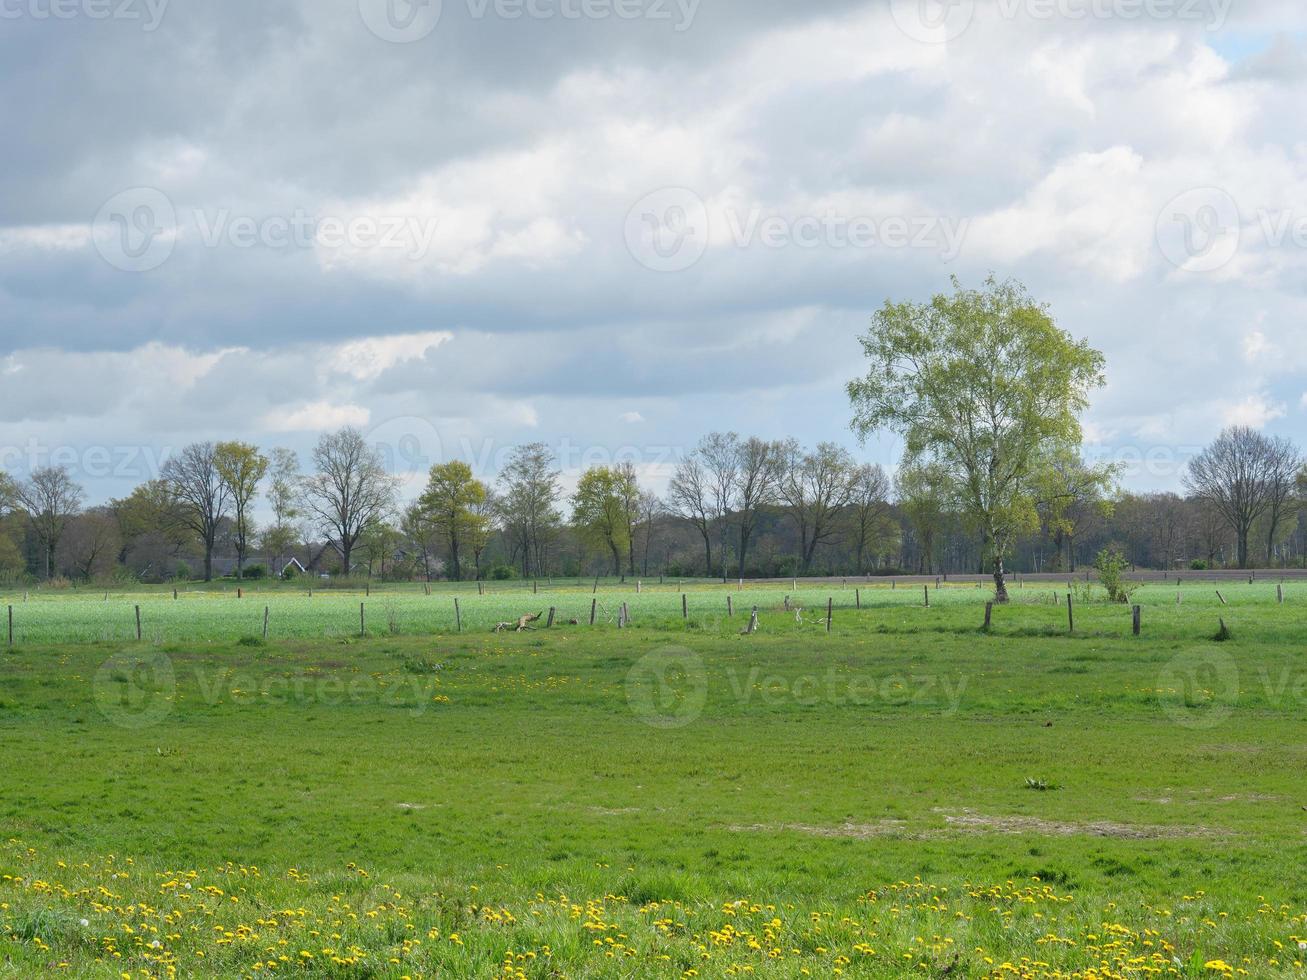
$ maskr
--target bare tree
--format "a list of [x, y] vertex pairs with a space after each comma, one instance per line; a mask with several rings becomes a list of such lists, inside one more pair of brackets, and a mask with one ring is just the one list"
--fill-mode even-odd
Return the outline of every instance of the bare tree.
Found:
[[889, 481], [882, 467], [877, 464], [864, 464], [856, 468], [850, 475], [850, 506], [852, 526], [855, 544], [855, 571], [860, 574], [866, 572], [865, 557], [873, 541], [884, 534], [887, 528], [890, 505], [888, 501]]
[[362, 536], [375, 524], [382, 521], [394, 506], [398, 487], [396, 479], [387, 473], [381, 452], [368, 446], [360, 431], [346, 426], [337, 432], [322, 435], [313, 451], [314, 474], [303, 481], [303, 503], [340, 555], [344, 574], [350, 575], [354, 547]]
[[656, 521], [667, 512], [661, 499], [651, 491], [645, 490], [640, 493], [638, 505], [639, 521], [636, 529], [640, 540], [642, 575], [649, 575], [649, 562]]
[[739, 529], [738, 569], [740, 578], [744, 577], [748, 546], [757, 522], [759, 508], [775, 502], [781, 475], [782, 447], [778, 444], [751, 437], [736, 445], [737, 490], [734, 508]]
[[219, 471], [215, 445], [211, 442], [190, 444], [179, 453], [169, 458], [162, 468], [161, 475], [172, 487], [180, 504], [183, 523], [200, 539], [204, 555], [204, 581], [212, 581], [212, 558], [219, 525], [224, 517], [229, 498], [228, 488]]
[[[706, 477], [711, 520], [718, 528], [719, 557], [723, 582], [727, 577], [727, 547], [728, 515], [736, 499], [740, 470], [740, 446], [738, 434], [714, 432], [703, 437], [695, 451], [702, 463]], [[713, 574], [710, 566], [708, 574]]]
[[1273, 442], [1250, 427], [1234, 426], [1226, 429], [1189, 463], [1184, 479], [1185, 486], [1193, 495], [1207, 502], [1218, 512], [1235, 535], [1237, 559], [1240, 568], [1247, 568], [1249, 563], [1249, 537], [1252, 526], [1270, 507], [1272, 475], [1276, 467], [1276, 454]]
[[13, 491], [19, 504], [26, 510], [42, 547], [45, 577], [51, 579], [55, 566], [55, 551], [69, 520], [79, 512], [84, 495], [83, 489], [73, 481], [67, 467], [38, 467], [28, 480], [16, 485]]
[[1277, 534], [1287, 515], [1294, 505], [1298, 476], [1303, 464], [1302, 458], [1296, 446], [1287, 439], [1278, 436], [1269, 443], [1271, 456], [1267, 471], [1267, 506], [1266, 511], [1267, 533], [1267, 546], [1266, 550], [1268, 566], [1273, 565], [1274, 550]]
[[678, 463], [669, 485], [669, 504], [674, 513], [691, 523], [702, 537], [706, 556], [706, 573], [711, 575], [713, 566], [712, 549], [712, 507], [708, 487], [708, 474], [697, 454], [692, 453]]
[[796, 441], [791, 439], [784, 445], [783, 455], [785, 470], [780, 485], [780, 495], [800, 533], [801, 555], [801, 569], [805, 574], [809, 571], [817, 546], [835, 535], [838, 526], [834, 518], [849, 502], [853, 493], [851, 477], [855, 467], [848, 451], [833, 443], [821, 442], [812, 453], [804, 453]]
[[72, 518], [61, 538], [58, 553], [59, 567], [74, 576], [89, 581], [112, 570], [116, 563], [121, 546], [121, 538], [116, 517], [109, 507], [96, 507]]

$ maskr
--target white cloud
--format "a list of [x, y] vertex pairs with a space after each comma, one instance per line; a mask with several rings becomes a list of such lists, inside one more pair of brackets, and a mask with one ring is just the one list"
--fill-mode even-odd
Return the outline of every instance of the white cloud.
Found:
[[368, 425], [372, 413], [363, 406], [348, 404], [338, 405], [324, 400], [307, 403], [289, 411], [272, 411], [265, 414], [261, 422], [262, 427], [271, 432], [285, 433], [296, 432], [322, 432], [346, 426], [362, 427]]
[[1283, 404], [1270, 402], [1263, 394], [1250, 394], [1239, 402], [1219, 401], [1223, 425], [1236, 425], [1247, 426], [1257, 429], [1263, 428], [1271, 421], [1285, 416], [1286, 408]]

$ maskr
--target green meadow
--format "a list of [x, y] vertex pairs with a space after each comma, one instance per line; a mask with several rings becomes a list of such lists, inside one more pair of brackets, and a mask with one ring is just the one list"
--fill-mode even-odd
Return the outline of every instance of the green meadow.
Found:
[[[463, 631], [457, 631], [451, 591], [198, 593], [13, 596], [17, 643], [0, 653], [0, 975], [107, 977], [1009, 977], [1302, 976], [1307, 955], [1307, 658], [1307, 584], [1236, 584], [1141, 588], [1142, 635], [1132, 636], [1130, 609], [1077, 590], [1070, 631], [1063, 588], [1026, 583], [982, 630], [986, 593], [971, 586], [932, 588], [929, 608], [918, 586], [690, 587], [683, 619], [679, 587], [458, 591]], [[553, 628], [494, 634], [494, 623], [553, 607]], [[756, 604], [760, 631], [740, 634]], [[143, 640], [135, 641], [135, 605], [142, 608]], [[623, 601], [632, 625], [615, 626]]]

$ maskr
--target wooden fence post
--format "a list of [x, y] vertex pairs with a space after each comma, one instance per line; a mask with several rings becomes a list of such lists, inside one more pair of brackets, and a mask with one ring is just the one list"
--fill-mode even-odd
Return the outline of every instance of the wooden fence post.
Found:
[[992, 601], [985, 603], [985, 612], [983, 629], [986, 631], [990, 630], [993, 605]]
[[926, 608], [929, 608], [930, 603], [929, 600], [929, 588], [928, 584], [923, 586], [924, 596], [924, 604]]
[[833, 597], [828, 597], [828, 605], [826, 625], [826, 629], [827, 633], [830, 633], [832, 629], [833, 607]]
[[13, 611], [13, 605], [8, 605], [8, 645], [12, 647], [14, 642]]
[[548, 613], [546, 628], [550, 628], [553, 626], [556, 612], [555, 607], [550, 606]]
[[592, 599], [592, 603], [590, 613], [589, 625], [593, 626], [595, 622], [597, 603], [597, 599]]
[[1219, 590], [1216, 590], [1216, 594], [1222, 605], [1227, 605], [1226, 601], [1222, 595]]
[[1132, 611], [1132, 623], [1133, 635], [1139, 636], [1141, 631], [1141, 606], [1134, 604]]
[[136, 631], [136, 637], [139, 642], [142, 638], [142, 630], [140, 605], [135, 605]]
[[682, 603], [683, 619], [688, 619], [688, 603], [687, 594], [683, 592], [682, 595]]
[[1068, 628], [1069, 633], [1074, 631], [1074, 615], [1072, 594], [1068, 591], [1067, 596]]
[[265, 642], [268, 636], [269, 624], [270, 608], [265, 605], [265, 611], [263, 621], [263, 627], [262, 634]]
[[727, 600], [728, 618], [733, 618], [733, 606], [732, 597], [729, 593], [726, 598]]
[[1284, 600], [1283, 593], [1283, 589], [1282, 584], [1277, 584], [1277, 602], [1282, 605]]
[[454, 603], [456, 618], [456, 627], [458, 632], [461, 632], [462, 628], [461, 621], [461, 610], [458, 597], [454, 597]]
[[533, 594], [538, 594], [538, 581], [533, 579]]
[[855, 608], [861, 609], [860, 598], [860, 589], [855, 589]]
[[360, 604], [360, 636], [362, 637], [366, 635], [365, 624], [365, 605], [362, 601]]
[[238, 593], [238, 599], [243, 598], [243, 591], [239, 586], [237, 591]]

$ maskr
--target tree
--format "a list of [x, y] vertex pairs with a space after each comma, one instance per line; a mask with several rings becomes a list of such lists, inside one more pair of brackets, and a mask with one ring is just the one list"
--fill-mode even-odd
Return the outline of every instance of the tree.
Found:
[[[719, 556], [723, 581], [727, 580], [727, 550], [728, 516], [738, 490], [740, 451], [739, 436], [733, 432], [712, 432], [702, 438], [695, 451], [702, 463], [706, 479], [707, 499], [709, 504], [711, 521], [718, 529]], [[710, 566], [707, 574], [713, 574]]]
[[1270, 441], [1270, 458], [1267, 475], [1267, 498], [1266, 518], [1267, 546], [1266, 550], [1268, 567], [1274, 564], [1274, 550], [1278, 532], [1288, 513], [1294, 505], [1298, 476], [1303, 464], [1302, 457], [1293, 443], [1281, 436]]
[[185, 523], [182, 505], [171, 482], [158, 478], [137, 486], [128, 497], [111, 500], [109, 505], [117, 522], [121, 545], [120, 560], [139, 576], [162, 580], [172, 572], [177, 557], [189, 539], [190, 532]]
[[864, 378], [850, 382], [847, 389], [854, 410], [853, 427], [862, 439], [879, 428], [893, 431], [905, 438], [905, 464], [931, 460], [941, 464], [969, 524], [982, 535], [992, 567], [996, 602], [1008, 601], [1004, 562], [1018, 534], [1037, 525], [1031, 479], [1056, 447], [1080, 445], [1079, 413], [1087, 406], [1089, 392], [1104, 383], [1102, 354], [1058, 328], [1044, 306], [1036, 303], [1019, 283], [988, 278], [982, 290], [964, 290], [955, 277], [953, 295], [937, 295], [927, 304], [887, 302], [860, 343], [872, 366]]
[[800, 551], [801, 569], [805, 574], [809, 571], [817, 547], [837, 532], [836, 516], [850, 501], [853, 491], [851, 478], [855, 468], [848, 451], [833, 443], [823, 442], [811, 453], [803, 453], [796, 440], [791, 439], [780, 449], [783, 473], [779, 483], [779, 495], [800, 534]]
[[11, 477], [5, 471], [0, 471], [0, 517], [17, 505], [17, 488]]
[[697, 454], [692, 453], [678, 463], [669, 485], [669, 503], [673, 511], [693, 525], [702, 538], [705, 550], [706, 574], [712, 575], [713, 560], [712, 555], [712, 509], [708, 488], [708, 475]]
[[582, 475], [572, 499], [574, 525], [583, 538], [598, 546], [608, 548], [614, 564], [614, 575], [620, 576], [623, 552], [628, 550], [630, 530], [627, 514], [627, 479], [619, 469], [599, 466], [588, 469]]
[[629, 461], [624, 461], [613, 468], [618, 478], [618, 491], [621, 497], [623, 516], [626, 526], [627, 551], [628, 555], [628, 571], [633, 577], [636, 572], [635, 558], [636, 538], [636, 526], [640, 519], [640, 510], [641, 494], [636, 467]]
[[562, 519], [557, 507], [560, 492], [554, 456], [542, 442], [515, 447], [498, 480], [503, 489], [500, 512], [515, 556], [520, 554], [523, 577], [544, 572], [547, 547], [555, 535]]
[[487, 486], [474, 477], [470, 466], [464, 462], [455, 460], [431, 467], [427, 486], [419, 500], [425, 519], [444, 536], [450, 558], [449, 578], [454, 581], [462, 580], [461, 555], [474, 535], [484, 533], [485, 518], [479, 509], [487, 498]]
[[1083, 461], [1077, 448], [1063, 446], [1054, 448], [1037, 470], [1033, 481], [1037, 512], [1054, 541], [1060, 569], [1063, 549], [1068, 553], [1070, 571], [1076, 571], [1075, 540], [1083, 525], [1093, 514], [1110, 515], [1113, 506], [1106, 496], [1111, 490], [1117, 468], [1110, 464], [1091, 466]]
[[188, 445], [178, 454], [169, 458], [164, 465], [161, 472], [164, 479], [168, 481], [181, 506], [180, 512], [183, 523], [198, 537], [203, 549], [205, 582], [212, 581], [212, 558], [219, 525], [225, 515], [229, 499], [229, 490], [218, 469], [215, 444], [209, 442]]
[[873, 541], [886, 535], [889, 511], [888, 493], [889, 483], [883, 469], [877, 464], [865, 464], [855, 468], [850, 474], [850, 497], [849, 501], [854, 541], [854, 571], [860, 575], [866, 571], [865, 558]]
[[416, 551], [425, 581], [431, 582], [433, 576], [432, 559], [435, 553], [438, 533], [431, 523], [421, 501], [415, 501], [405, 508], [400, 519], [400, 531], [412, 548]]
[[318, 524], [340, 555], [344, 574], [351, 574], [353, 548], [365, 532], [384, 519], [394, 506], [397, 492], [397, 481], [386, 471], [381, 453], [368, 445], [359, 430], [346, 426], [337, 432], [322, 435], [313, 451], [315, 473], [302, 482], [302, 505]]
[[951, 481], [943, 466], [932, 463], [915, 463], [900, 467], [895, 478], [895, 492], [900, 508], [916, 535], [921, 547], [919, 569], [930, 575], [934, 573], [935, 538], [950, 508]]
[[666, 513], [664, 504], [656, 494], [648, 490], [640, 492], [638, 529], [641, 540], [641, 563], [642, 575], [649, 575], [649, 561], [656, 521]]
[[243, 570], [249, 539], [251, 535], [250, 504], [258, 492], [258, 488], [269, 468], [269, 460], [253, 445], [236, 441], [219, 442], [215, 448], [214, 463], [226, 488], [234, 513], [235, 548], [237, 557], [237, 579], [243, 579]]
[[485, 497], [471, 508], [476, 520], [468, 526], [467, 545], [473, 556], [476, 580], [482, 579], [482, 556], [491, 539], [494, 525], [500, 510], [499, 500], [492, 488], [487, 487]]
[[18, 503], [25, 509], [42, 547], [45, 577], [52, 578], [55, 568], [55, 552], [65, 528], [72, 517], [79, 513], [84, 494], [83, 490], [72, 478], [66, 466], [39, 468], [32, 472], [30, 478], [14, 488]]
[[1271, 506], [1272, 485], [1278, 464], [1276, 446], [1272, 441], [1249, 426], [1233, 426], [1226, 429], [1208, 446], [1189, 462], [1184, 478], [1185, 488], [1196, 497], [1208, 503], [1235, 534], [1237, 562], [1240, 568], [1247, 568], [1249, 561], [1249, 537], [1252, 526]]
[[302, 492], [298, 456], [294, 451], [283, 447], [277, 447], [271, 450], [268, 471], [270, 475], [267, 497], [273, 516], [272, 524], [262, 532], [261, 546], [268, 555], [270, 574], [281, 574], [281, 557], [292, 550], [302, 534], [296, 523], [301, 516], [300, 501]]
[[116, 564], [121, 545], [121, 539], [117, 520], [109, 507], [96, 507], [72, 518], [61, 538], [58, 553], [59, 567], [72, 576], [89, 581], [98, 576], [110, 573]]
[[738, 569], [740, 578], [744, 577], [748, 547], [756, 526], [759, 509], [776, 501], [776, 493], [781, 478], [782, 446], [753, 436], [736, 445], [737, 490], [733, 507], [739, 527]]

